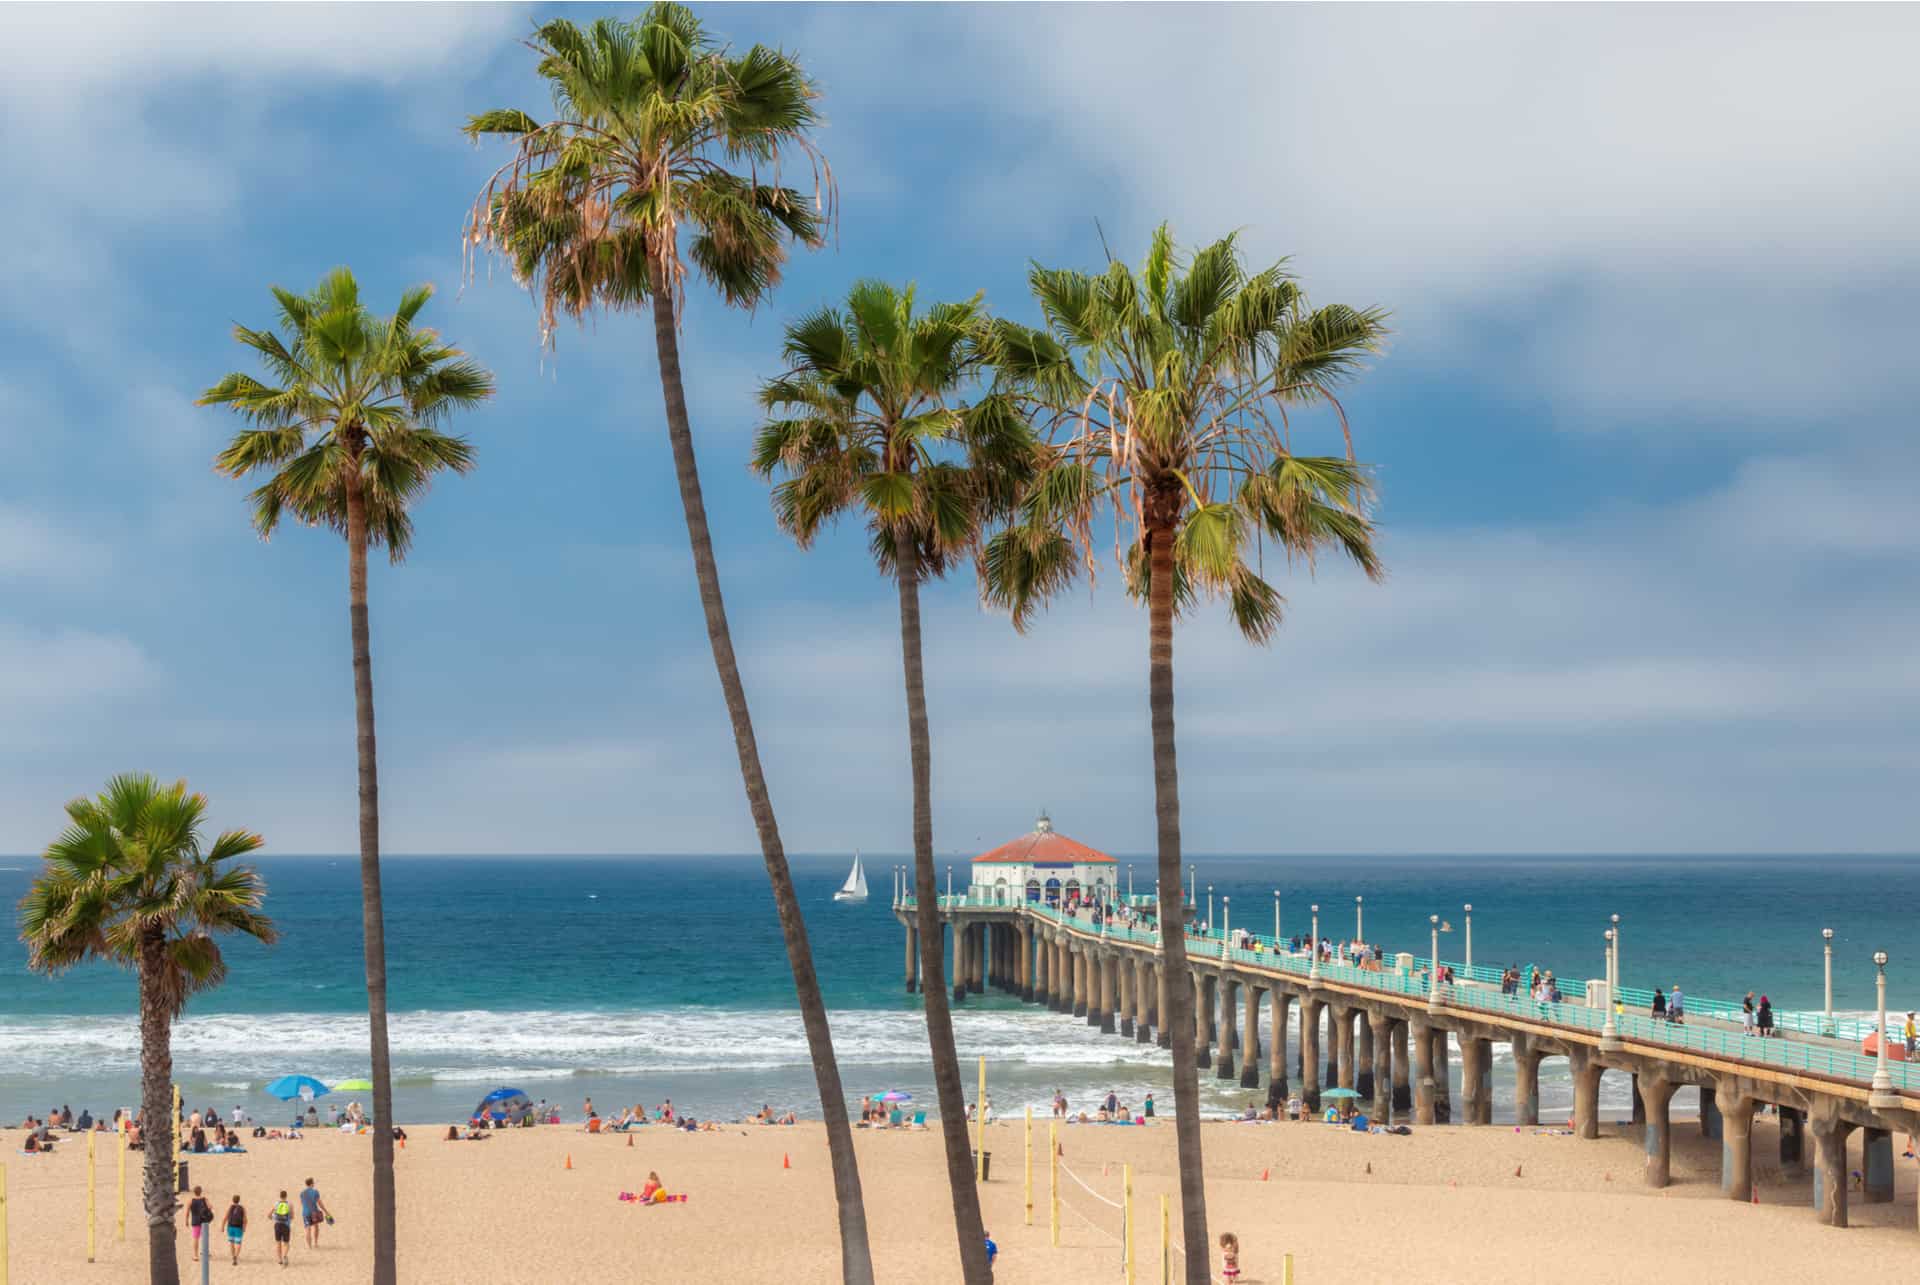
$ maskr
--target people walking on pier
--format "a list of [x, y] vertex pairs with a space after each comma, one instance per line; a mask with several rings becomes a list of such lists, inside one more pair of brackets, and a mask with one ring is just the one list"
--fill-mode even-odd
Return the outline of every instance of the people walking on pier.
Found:
[[1920, 1050], [1920, 1024], [1916, 1024], [1916, 1012], [1910, 1009], [1906, 1014], [1903, 1032], [1906, 1047], [1907, 1061], [1913, 1061]]
[[1749, 1036], [1755, 1035], [1757, 1017], [1754, 993], [1750, 990], [1743, 999], [1742, 1010], [1743, 1034]]
[[1651, 1004], [1651, 1016], [1656, 1020], [1667, 1020], [1667, 1001], [1664, 993], [1661, 988], [1656, 987]]
[[1668, 1007], [1668, 1020], [1675, 1024], [1684, 1024], [1684, 997], [1680, 987], [1677, 983], [1672, 987]]
[[1763, 994], [1760, 999], [1756, 1017], [1759, 1033], [1762, 1038], [1768, 1038], [1774, 1036], [1774, 1013], [1768, 997]]

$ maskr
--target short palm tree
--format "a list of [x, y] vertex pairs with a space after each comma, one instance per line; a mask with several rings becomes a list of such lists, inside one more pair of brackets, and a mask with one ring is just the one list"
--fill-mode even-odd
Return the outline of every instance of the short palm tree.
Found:
[[603, 17], [584, 29], [562, 18], [541, 25], [529, 41], [552, 92], [554, 115], [544, 123], [519, 110], [495, 110], [470, 118], [468, 136], [505, 136], [515, 151], [476, 201], [466, 229], [468, 244], [501, 253], [539, 303], [542, 329], [550, 341], [559, 316], [582, 318], [594, 309], [651, 311], [667, 428], [710, 645], [790, 963], [826, 1124], [840, 1224], [844, 1278], [863, 1285], [874, 1277], [852, 1134], [823, 998], [769, 795], [727, 621], [698, 472], [679, 356], [680, 307], [690, 270], [731, 305], [753, 307], [777, 285], [790, 243], [822, 244], [828, 201], [808, 198], [778, 182], [782, 158], [801, 157], [818, 177], [825, 171], [810, 141], [816, 91], [799, 64], [785, 53], [757, 45], [738, 55], [716, 46], [689, 10], [659, 2], [632, 23]]
[[307, 296], [274, 287], [285, 335], [235, 326], [235, 339], [257, 354], [267, 379], [232, 372], [199, 398], [199, 405], [227, 405], [249, 423], [216, 458], [216, 469], [235, 478], [263, 472], [267, 478], [252, 492], [255, 529], [269, 539], [287, 513], [306, 525], [327, 527], [345, 536], [349, 555], [350, 624], [356, 719], [363, 926], [373, 1088], [374, 1274], [376, 1285], [395, 1281], [395, 1203], [384, 915], [381, 889], [377, 758], [367, 595], [368, 547], [384, 547], [393, 565], [403, 561], [412, 542], [412, 507], [442, 470], [464, 473], [473, 465], [470, 445], [439, 428], [454, 412], [479, 405], [494, 392], [490, 374], [415, 320], [433, 292], [429, 285], [409, 289], [392, 317], [378, 317], [362, 305], [353, 273], [340, 267]]
[[937, 305], [916, 316], [912, 286], [900, 292], [884, 282], [863, 281], [852, 287], [844, 309], [826, 308], [789, 325], [783, 353], [789, 370], [762, 386], [761, 401], [771, 416], [757, 437], [752, 467], [763, 476], [786, 475], [772, 493], [778, 522], [804, 549], [835, 518], [851, 512], [865, 518], [875, 562], [898, 586], [912, 776], [916, 907], [925, 1009], [964, 1280], [991, 1281], [966, 1123], [964, 1091], [945, 988], [932, 836], [929, 726], [925, 696], [919, 587], [976, 549], [985, 522], [1008, 507], [1033, 466], [1036, 444], [1006, 398], [990, 397], [966, 407], [956, 396], [976, 376], [981, 313], [977, 301]]
[[[1262, 574], [1264, 541], [1309, 562], [1324, 549], [1346, 554], [1371, 578], [1382, 574], [1367, 513], [1368, 478], [1350, 456], [1297, 456], [1291, 446], [1293, 412], [1317, 403], [1341, 412], [1334, 391], [1384, 338], [1383, 314], [1336, 305], [1311, 308], [1282, 263], [1249, 274], [1231, 236], [1181, 261], [1163, 224], [1138, 275], [1118, 261], [1098, 276], [1034, 266], [1028, 278], [1047, 322], [1040, 330], [999, 322], [992, 345], [1001, 385], [1024, 398], [1049, 435], [1050, 454], [1017, 522], [993, 536], [981, 556], [988, 601], [1008, 609], [1023, 629], [1039, 606], [1091, 565], [1097, 519], [1109, 510], [1129, 591], [1148, 604], [1150, 706], [1160, 888], [1180, 889], [1181, 841], [1174, 729], [1173, 637], [1175, 617], [1206, 595], [1224, 598], [1234, 624], [1252, 641], [1267, 642], [1280, 624], [1283, 599]], [[1194, 1251], [1207, 1244], [1191, 985], [1174, 984], [1168, 992], [1185, 1243]], [[1183, 911], [1160, 914], [1164, 964], [1173, 978], [1187, 977]], [[1190, 1251], [1185, 1272], [1193, 1285], [1208, 1281], [1208, 1259]]]
[[141, 1120], [144, 1132], [143, 1201], [148, 1223], [149, 1275], [154, 1285], [178, 1285], [174, 1214], [171, 1026], [192, 996], [222, 983], [228, 970], [216, 937], [237, 933], [271, 944], [277, 937], [275, 926], [261, 911], [266, 889], [255, 869], [230, 863], [262, 846], [261, 836], [238, 830], [223, 832], [207, 847], [200, 832], [207, 808], [206, 796], [188, 793], [184, 780], [163, 788], [152, 775], [127, 774], [114, 777], [96, 798], [76, 798], [65, 807], [71, 824], [44, 852], [45, 865], [19, 906], [20, 935], [32, 970], [57, 974], [88, 960], [103, 960], [134, 970], [138, 979], [141, 1039]]

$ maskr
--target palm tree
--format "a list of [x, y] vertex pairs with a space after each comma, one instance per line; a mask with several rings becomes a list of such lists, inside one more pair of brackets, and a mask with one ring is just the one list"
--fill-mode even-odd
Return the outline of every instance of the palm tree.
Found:
[[200, 398], [198, 405], [228, 405], [249, 423], [214, 461], [219, 472], [236, 478], [263, 471], [268, 478], [252, 492], [255, 529], [269, 539], [286, 513], [309, 526], [324, 526], [345, 535], [349, 554], [350, 621], [356, 719], [364, 955], [370, 1025], [370, 1059], [373, 1084], [374, 1282], [389, 1285], [396, 1280], [394, 1175], [384, 915], [381, 889], [377, 758], [367, 598], [368, 546], [384, 546], [393, 565], [403, 561], [413, 538], [411, 507], [443, 469], [464, 474], [473, 464], [469, 443], [438, 428], [454, 411], [475, 407], [493, 394], [492, 375], [414, 321], [433, 293], [425, 284], [406, 291], [392, 317], [378, 318], [362, 305], [352, 272], [339, 267], [306, 296], [274, 287], [285, 335], [235, 326], [234, 338], [257, 354], [268, 378], [230, 373]]
[[[728, 626], [696, 463], [678, 350], [680, 312], [689, 268], [732, 305], [752, 308], [777, 284], [790, 241], [818, 247], [830, 216], [831, 181], [808, 136], [816, 121], [814, 86], [792, 56], [757, 45], [738, 55], [715, 46], [692, 13], [680, 5], [659, 3], [631, 23], [602, 18], [584, 29], [564, 19], [542, 24], [528, 42], [551, 89], [555, 116], [545, 124], [518, 110], [496, 110], [469, 118], [468, 136], [506, 136], [515, 152], [477, 199], [466, 228], [467, 244], [500, 252], [540, 304], [542, 330], [550, 342], [559, 315], [581, 318], [597, 307], [617, 311], [650, 307], [669, 438], [710, 645], [790, 963], [825, 1120], [839, 1214], [844, 1278], [864, 1285], [874, 1277], [852, 1135], [824, 1003], [764, 776]], [[815, 175], [816, 196], [810, 200], [779, 183], [781, 160], [792, 154], [804, 159]]]
[[237, 932], [271, 945], [278, 932], [261, 910], [266, 888], [255, 869], [227, 863], [262, 846], [261, 836], [238, 830], [223, 832], [206, 848], [199, 833], [208, 806], [204, 795], [188, 793], [184, 780], [163, 788], [151, 774], [113, 776], [97, 799], [77, 798], [65, 807], [71, 824], [44, 852], [45, 867], [19, 905], [20, 932], [31, 970], [57, 974], [93, 958], [133, 969], [138, 976], [142, 1071], [141, 1120], [144, 1132], [143, 1201], [148, 1223], [149, 1273], [153, 1285], [178, 1285], [174, 1213], [171, 1025], [193, 995], [218, 987], [228, 972], [216, 936]]
[[930, 738], [924, 686], [919, 585], [944, 575], [957, 559], [976, 549], [984, 521], [1006, 509], [1034, 463], [1034, 441], [1006, 398], [990, 397], [968, 408], [951, 402], [980, 367], [975, 339], [983, 319], [977, 301], [938, 305], [916, 317], [912, 286], [901, 292], [883, 282], [863, 281], [851, 287], [845, 309], [826, 308], [788, 326], [784, 354], [789, 370], [763, 385], [761, 403], [774, 417], [759, 431], [752, 465], [761, 476], [787, 475], [772, 493], [778, 521], [804, 549], [828, 522], [851, 511], [866, 517], [875, 562], [898, 586], [913, 792], [916, 911], [927, 1023], [964, 1280], [991, 1281], [966, 1124], [964, 1093], [945, 986], [934, 866], [930, 787]]
[[[1264, 540], [1309, 562], [1325, 548], [1343, 552], [1373, 579], [1382, 574], [1366, 509], [1370, 482], [1348, 447], [1345, 458], [1295, 455], [1291, 445], [1293, 411], [1316, 403], [1333, 407], [1347, 430], [1334, 391], [1383, 340], [1383, 313], [1338, 305], [1310, 308], [1283, 263], [1249, 274], [1230, 236], [1180, 262], [1167, 226], [1160, 226], [1139, 274], [1114, 261], [1100, 276], [1033, 266], [1028, 279], [1047, 322], [1040, 330], [999, 322], [991, 348], [1004, 386], [1029, 401], [1048, 428], [1050, 456], [1018, 522], [992, 537], [981, 556], [988, 601], [1010, 610], [1017, 628], [1026, 628], [1038, 607], [1093, 563], [1096, 518], [1109, 508], [1129, 592], [1148, 601], [1150, 706], [1160, 887], [1180, 888], [1181, 841], [1174, 727], [1173, 636], [1175, 618], [1205, 596], [1225, 598], [1233, 622], [1251, 641], [1268, 642], [1280, 623], [1283, 599], [1262, 574]], [[1191, 986], [1175, 983], [1168, 990], [1187, 1280], [1203, 1285], [1209, 1274]], [[1163, 965], [1174, 978], [1187, 977], [1183, 913], [1161, 914]]]

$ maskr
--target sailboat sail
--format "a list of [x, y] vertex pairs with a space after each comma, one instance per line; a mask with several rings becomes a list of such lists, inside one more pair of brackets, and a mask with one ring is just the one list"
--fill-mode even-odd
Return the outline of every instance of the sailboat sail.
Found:
[[868, 888], [863, 866], [857, 853], [851, 870], [843, 886], [835, 895], [835, 901], [864, 902], [868, 897]]

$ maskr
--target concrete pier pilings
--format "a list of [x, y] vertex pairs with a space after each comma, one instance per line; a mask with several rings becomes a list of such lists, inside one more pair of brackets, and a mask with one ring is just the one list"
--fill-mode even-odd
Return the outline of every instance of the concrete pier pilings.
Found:
[[1395, 1112], [1405, 1113], [1413, 1111], [1413, 1098], [1411, 1066], [1408, 1048], [1409, 1044], [1409, 1024], [1404, 1020], [1395, 1019], [1391, 1024], [1392, 1062], [1392, 1107]]
[[1332, 1010], [1334, 1015], [1334, 1041], [1335, 1082], [1338, 1087], [1345, 1089], [1354, 1089], [1354, 1027], [1355, 1009], [1336, 1007]]
[[1512, 1047], [1516, 1084], [1516, 1122], [1523, 1126], [1536, 1126], [1540, 1123], [1539, 1112], [1539, 1066], [1543, 1054], [1534, 1048], [1530, 1037], [1524, 1034], [1517, 1034], [1512, 1043]]
[[966, 995], [965, 974], [965, 944], [968, 934], [967, 926], [956, 923], [950, 928], [951, 944], [951, 961], [949, 981], [951, 988], [951, 1000], [956, 1003], [963, 1001]]
[[1195, 971], [1191, 979], [1194, 988], [1195, 1056], [1196, 1068], [1206, 1069], [1212, 1066], [1211, 1044], [1213, 1036], [1213, 1019], [1211, 1010], [1213, 999], [1212, 979]]
[[1156, 992], [1154, 1025], [1156, 1046], [1163, 1049], [1171, 1049], [1172, 1037], [1169, 1021], [1170, 1007], [1170, 989], [1171, 981], [1169, 971], [1163, 964], [1156, 967]]
[[1805, 1150], [1804, 1143], [1806, 1114], [1795, 1107], [1782, 1105], [1779, 1109], [1779, 1156], [1783, 1174], [1797, 1175], [1803, 1172], [1805, 1167]]
[[1310, 994], [1301, 1004], [1301, 1095], [1305, 1108], [1312, 1113], [1320, 1110], [1320, 1051], [1322, 1012], [1328, 1007], [1324, 1001]]
[[1133, 1036], [1137, 1043], [1152, 1043], [1152, 1024], [1157, 1020], [1153, 1012], [1157, 969], [1143, 957], [1135, 960], [1135, 1016]]
[[1449, 1031], [1436, 1025], [1431, 1032], [1434, 1111], [1435, 1123], [1447, 1124], [1452, 1122], [1451, 1080]]
[[1364, 1014], [1368, 1031], [1366, 1076], [1370, 1081], [1372, 1112], [1375, 1122], [1384, 1125], [1392, 1123], [1394, 1077], [1391, 1063], [1393, 1058], [1391, 1036], [1393, 1021], [1386, 1013], [1369, 1011]]
[[1090, 1024], [1097, 1025], [1103, 1034], [1115, 1034], [1115, 1012], [1119, 1006], [1117, 993], [1117, 962], [1110, 954], [1096, 960], [1100, 978], [1098, 1012], [1091, 1017]]
[[1373, 1026], [1367, 1011], [1361, 1009], [1356, 1013], [1357, 1023], [1355, 1032], [1354, 1087], [1364, 1101], [1373, 1098], [1375, 1075], [1375, 1044]]
[[1665, 1188], [1671, 1183], [1671, 1134], [1670, 1105], [1673, 1094], [1678, 1086], [1658, 1075], [1643, 1079], [1642, 1094], [1646, 1103], [1647, 1121], [1643, 1133], [1643, 1143], [1646, 1155], [1645, 1174], [1648, 1187]]
[[1220, 1022], [1219, 1053], [1216, 1060], [1216, 1078], [1226, 1081], [1238, 1081], [1236, 1055], [1236, 1018], [1239, 983], [1230, 976], [1220, 979], [1216, 984]]
[[1827, 1110], [1811, 1114], [1809, 1123], [1815, 1139], [1816, 1153], [1812, 1198], [1818, 1222], [1837, 1228], [1848, 1227], [1848, 1174], [1846, 1161], [1847, 1139], [1855, 1126], [1838, 1115], [1837, 1111]]
[[[1721, 1167], [1722, 1194], [1735, 1201], [1750, 1200], [1754, 1187], [1751, 1148], [1751, 1127], [1755, 1106], [1755, 1100], [1745, 1094], [1737, 1080], [1727, 1077], [1717, 1083], [1711, 1095], [1721, 1119], [1722, 1162]], [[1709, 1094], [1702, 1088], [1703, 1103]]]
[[1259, 1084], [1260, 1040], [1259, 1033], [1260, 1002], [1262, 991], [1250, 981], [1243, 983], [1245, 1007], [1244, 1054], [1239, 1085], [1248, 1089], [1256, 1089]]
[[1415, 1018], [1409, 1021], [1412, 1053], [1415, 1060], [1410, 1073], [1412, 1081], [1414, 1118], [1417, 1125], [1430, 1126], [1436, 1124], [1435, 1079], [1433, 1060], [1433, 1030], [1424, 1019]]
[[1269, 998], [1271, 1034], [1269, 1045], [1269, 1073], [1268, 1106], [1278, 1106], [1284, 1103], [1288, 1095], [1287, 1045], [1288, 1017], [1292, 996], [1277, 986], [1267, 992]]
[[1863, 1179], [1863, 1203], [1889, 1203], [1895, 1199], [1894, 1157], [1891, 1134], [1887, 1129], [1862, 1128], [1862, 1162], [1860, 1168]]
[[1570, 1050], [1569, 1059], [1574, 1089], [1573, 1125], [1576, 1136], [1590, 1140], [1598, 1137], [1599, 1110], [1598, 1105], [1599, 1084], [1603, 1068], [1592, 1053], [1583, 1047]]
[[910, 994], [916, 992], [918, 972], [918, 929], [910, 925], [904, 931], [905, 947], [905, 991]]

